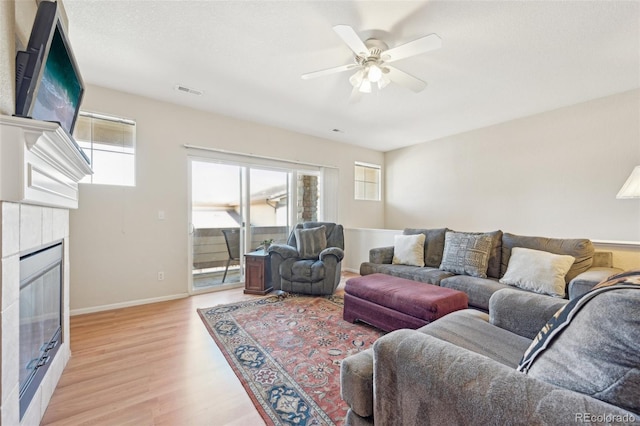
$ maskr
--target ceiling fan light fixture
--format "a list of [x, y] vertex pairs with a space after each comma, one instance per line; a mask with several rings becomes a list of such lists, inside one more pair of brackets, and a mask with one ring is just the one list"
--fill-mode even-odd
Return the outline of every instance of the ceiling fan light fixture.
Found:
[[367, 76], [368, 80], [373, 83], [375, 83], [379, 82], [383, 75], [383, 73], [379, 66], [376, 64], [372, 64], [368, 67]]
[[383, 74], [377, 83], [379, 91], [380, 90], [386, 87], [391, 81], [387, 76]]
[[363, 80], [364, 73], [363, 70], [358, 70], [357, 72], [352, 75], [349, 79], [349, 81], [353, 87], [358, 87], [362, 84]]
[[372, 86], [370, 81], [366, 78], [365, 77], [362, 81], [362, 82], [359, 87], [359, 91], [363, 93], [371, 93], [372, 89]]

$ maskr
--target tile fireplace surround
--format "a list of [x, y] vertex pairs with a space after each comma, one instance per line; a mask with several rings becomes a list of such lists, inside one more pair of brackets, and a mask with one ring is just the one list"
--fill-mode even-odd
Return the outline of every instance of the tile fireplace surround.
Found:
[[[0, 393], [0, 425], [38, 425], [46, 409], [54, 390], [71, 355], [69, 329], [69, 209], [78, 207], [78, 181], [91, 172], [72, 140], [55, 124], [13, 117], [0, 116], [0, 228], [1, 244], [0, 248], [2, 285], [0, 310], [1, 336], [0, 348], [1, 370]], [[59, 240], [63, 240], [64, 254], [63, 266], [62, 323], [63, 342], [22, 419], [19, 419], [19, 270], [19, 260], [22, 253]]]

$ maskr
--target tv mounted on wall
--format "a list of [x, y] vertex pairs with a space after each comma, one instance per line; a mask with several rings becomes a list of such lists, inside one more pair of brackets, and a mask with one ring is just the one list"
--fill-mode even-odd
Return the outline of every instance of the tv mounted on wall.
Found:
[[39, 5], [26, 51], [18, 52], [16, 58], [16, 108], [15, 115], [46, 121], [58, 122], [68, 134], [72, 134], [78, 114], [84, 91], [84, 84], [58, 11], [58, 2], [42, 1]]

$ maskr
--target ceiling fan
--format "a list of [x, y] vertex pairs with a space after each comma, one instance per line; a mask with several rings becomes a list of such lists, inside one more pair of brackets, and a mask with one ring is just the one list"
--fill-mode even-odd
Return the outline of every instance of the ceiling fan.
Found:
[[385, 42], [374, 38], [370, 38], [363, 42], [356, 33], [353, 28], [347, 25], [337, 25], [332, 28], [355, 54], [354, 63], [304, 74], [300, 77], [305, 80], [346, 71], [357, 70], [349, 79], [353, 87], [351, 99], [356, 101], [361, 93], [370, 93], [375, 85], [380, 90], [392, 82], [418, 93], [425, 88], [427, 83], [400, 70], [387, 64], [412, 56], [440, 48], [442, 44], [441, 38], [436, 34], [431, 34], [390, 49]]

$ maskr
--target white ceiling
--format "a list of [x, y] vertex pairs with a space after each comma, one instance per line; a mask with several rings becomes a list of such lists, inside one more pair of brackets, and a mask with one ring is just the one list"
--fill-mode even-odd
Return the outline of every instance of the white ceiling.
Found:
[[[70, 24], [70, 37], [84, 80], [89, 83], [308, 134], [384, 151], [434, 139], [640, 87], [640, 1], [180, 1], [147, 1], [63, 0]], [[338, 23], [352, 26], [364, 40], [374, 34], [393, 47], [434, 32], [444, 40], [441, 49], [393, 63], [396, 67], [428, 82], [427, 89], [417, 94], [392, 84], [377, 94], [366, 95], [358, 104], [349, 103], [349, 72], [303, 81], [300, 74], [350, 63], [354, 55], [331, 28]], [[174, 90], [178, 84], [204, 91], [201, 97]]]

